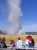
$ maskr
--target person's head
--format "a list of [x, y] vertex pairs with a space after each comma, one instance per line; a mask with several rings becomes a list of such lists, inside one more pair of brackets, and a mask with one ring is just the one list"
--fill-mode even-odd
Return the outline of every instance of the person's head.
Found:
[[2, 39], [2, 42], [5, 42], [6, 40], [4, 36]]
[[13, 44], [14, 42], [14, 40], [10, 40], [10, 44]]
[[25, 38], [31, 40], [32, 40], [32, 35], [31, 37], [30, 35]]
[[20, 37], [18, 37], [18, 40], [20, 40]]

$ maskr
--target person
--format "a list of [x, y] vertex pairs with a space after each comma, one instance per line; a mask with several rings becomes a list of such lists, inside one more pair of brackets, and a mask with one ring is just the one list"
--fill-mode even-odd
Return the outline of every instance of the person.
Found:
[[7, 46], [5, 42], [6, 40], [4, 36], [2, 39], [1, 45], [2, 43], [3, 48], [7, 48]]
[[[34, 48], [34, 38], [33, 40], [32, 36], [27, 36], [25, 40], [25, 45], [26, 43], [25, 47], [27, 48]], [[31, 50], [33, 49], [29, 49]]]
[[2, 38], [0, 36], [0, 48], [2, 48], [3, 47], [1, 41], [2, 43]]
[[15, 42], [16, 41], [12, 40], [11, 39], [10, 44], [12, 47], [15, 47]]
[[16, 42], [16, 47], [17, 49], [21, 49], [22, 47], [22, 41], [19, 36], [18, 39]]

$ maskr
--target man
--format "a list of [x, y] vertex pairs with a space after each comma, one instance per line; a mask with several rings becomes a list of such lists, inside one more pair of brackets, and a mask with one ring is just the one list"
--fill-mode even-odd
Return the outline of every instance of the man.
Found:
[[18, 39], [16, 43], [16, 48], [18, 49], [22, 49], [22, 41], [19, 36]]

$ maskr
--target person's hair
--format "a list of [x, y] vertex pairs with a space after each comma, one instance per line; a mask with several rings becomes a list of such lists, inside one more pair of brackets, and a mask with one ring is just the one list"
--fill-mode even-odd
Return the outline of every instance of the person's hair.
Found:
[[4, 38], [3, 36], [2, 41], [6, 41], [5, 36]]
[[28, 36], [25, 38], [32, 38], [32, 36]]
[[32, 39], [32, 46], [36, 45], [35, 44], [34, 39]]
[[1, 36], [0, 39], [1, 40], [2, 40]]
[[18, 37], [18, 40], [20, 40], [20, 37]]
[[10, 40], [10, 44], [14, 43], [14, 40]]

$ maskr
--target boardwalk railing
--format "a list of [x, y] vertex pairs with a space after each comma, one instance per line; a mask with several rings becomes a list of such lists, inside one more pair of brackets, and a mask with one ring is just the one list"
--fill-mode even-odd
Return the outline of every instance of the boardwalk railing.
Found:
[[0, 48], [0, 50], [37, 50], [37, 48], [24, 48], [20, 49], [16, 48]]

